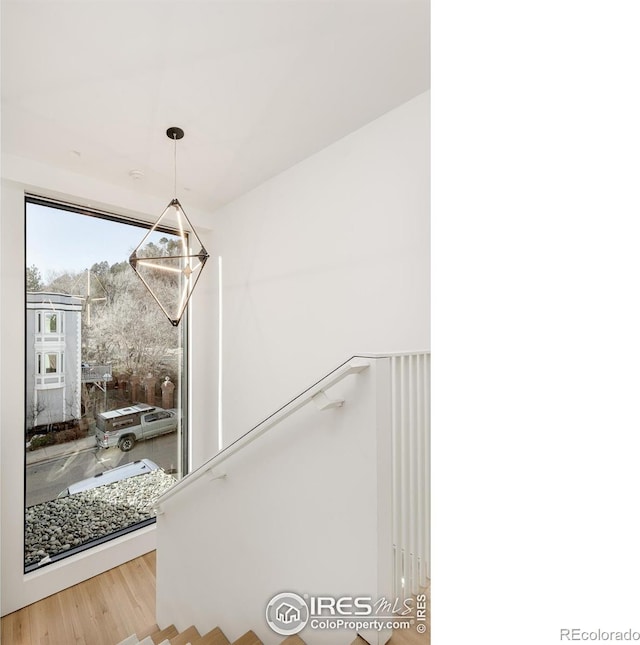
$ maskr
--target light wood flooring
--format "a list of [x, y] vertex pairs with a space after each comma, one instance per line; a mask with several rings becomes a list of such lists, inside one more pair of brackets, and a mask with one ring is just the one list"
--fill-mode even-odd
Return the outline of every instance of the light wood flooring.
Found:
[[[1, 618], [1, 645], [113, 645], [134, 633], [140, 635], [149, 634], [155, 630], [156, 555], [154, 551]], [[428, 613], [426, 634], [420, 635], [414, 629], [395, 633], [388, 645], [430, 645], [430, 617]]]
[[134, 633], [141, 632], [155, 624], [156, 556], [154, 551], [35, 603], [2, 618], [1, 645], [112, 645]]

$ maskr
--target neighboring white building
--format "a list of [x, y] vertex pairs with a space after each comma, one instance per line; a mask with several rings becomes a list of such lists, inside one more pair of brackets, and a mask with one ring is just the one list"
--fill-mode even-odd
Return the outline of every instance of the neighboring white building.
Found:
[[28, 292], [26, 298], [26, 327], [27, 341], [26, 364], [26, 415], [28, 428], [60, 422], [80, 417], [81, 391], [81, 324], [82, 299], [71, 295], [48, 292]]

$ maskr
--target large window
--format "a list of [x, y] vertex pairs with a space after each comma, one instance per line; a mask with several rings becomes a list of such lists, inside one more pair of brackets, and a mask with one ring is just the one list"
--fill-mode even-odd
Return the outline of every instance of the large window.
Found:
[[[186, 467], [185, 391], [186, 319], [177, 327], [173, 327], [129, 265], [128, 256], [144, 236], [149, 226], [113, 215], [33, 197], [26, 198], [26, 266], [25, 501], [25, 568], [27, 572], [156, 521], [151, 507], [158, 496], [184, 474]], [[146, 251], [156, 257], [167, 254], [179, 238], [170, 230], [158, 230], [149, 236]], [[154, 288], [172, 290], [171, 274], [158, 273]]]

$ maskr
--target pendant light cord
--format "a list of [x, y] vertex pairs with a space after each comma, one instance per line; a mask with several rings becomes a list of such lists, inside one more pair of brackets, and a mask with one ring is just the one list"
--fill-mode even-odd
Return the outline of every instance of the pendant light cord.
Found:
[[177, 199], [177, 178], [176, 180], [177, 174], [177, 137], [175, 132], [173, 136], [174, 140], [174, 198]]

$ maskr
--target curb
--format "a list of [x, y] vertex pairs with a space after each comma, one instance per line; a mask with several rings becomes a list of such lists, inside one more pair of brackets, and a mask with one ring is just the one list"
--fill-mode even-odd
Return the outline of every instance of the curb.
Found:
[[59, 448], [51, 446], [40, 448], [34, 451], [26, 451], [26, 465], [29, 466], [38, 463], [49, 461], [84, 452], [97, 448], [94, 435], [93, 436], [61, 444]]

